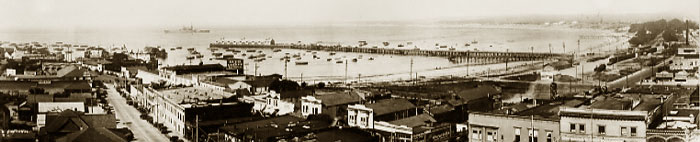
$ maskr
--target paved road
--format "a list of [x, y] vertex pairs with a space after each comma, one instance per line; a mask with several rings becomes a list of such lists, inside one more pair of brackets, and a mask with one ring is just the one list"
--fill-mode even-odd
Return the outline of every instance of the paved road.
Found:
[[120, 96], [113, 86], [114, 85], [107, 84], [108, 90], [108, 102], [113, 105], [116, 113], [116, 117], [121, 120], [122, 123], [131, 122], [131, 124], [125, 124], [133, 132], [137, 142], [166, 142], [170, 140], [158, 130], [146, 121], [140, 118], [140, 112], [133, 107], [128, 105], [123, 97]]

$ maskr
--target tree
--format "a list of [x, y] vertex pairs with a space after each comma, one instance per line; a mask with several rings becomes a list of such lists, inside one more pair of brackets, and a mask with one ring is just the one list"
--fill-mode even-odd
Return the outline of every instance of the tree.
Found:
[[327, 85], [323, 82], [321, 82], [316, 85], [318, 89], [319, 88], [325, 88], [325, 85]]
[[269, 87], [270, 87], [270, 90], [273, 90], [277, 92], [281, 92], [289, 90], [297, 90], [301, 87], [300, 86], [297, 82], [289, 80], [282, 80], [280, 81], [276, 80], [272, 82]]
[[606, 70], [606, 65], [604, 64], [600, 64], [600, 65], [594, 68], [594, 71], [598, 73], [602, 72]]

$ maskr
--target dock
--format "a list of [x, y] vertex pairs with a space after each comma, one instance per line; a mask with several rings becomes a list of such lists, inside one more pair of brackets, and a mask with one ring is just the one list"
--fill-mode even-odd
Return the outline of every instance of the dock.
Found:
[[221, 48], [282, 48], [289, 49], [310, 50], [336, 52], [350, 52], [361, 53], [382, 54], [426, 56], [444, 57], [448, 58], [451, 62], [458, 63], [469, 63], [473, 62], [486, 63], [495, 63], [513, 61], [526, 61], [560, 59], [570, 59], [574, 56], [569, 54], [553, 53], [521, 52], [509, 52], [487, 51], [466, 51], [444, 50], [424, 50], [412, 49], [407, 47], [403, 49], [389, 48], [378, 48], [358, 47], [334, 45], [299, 44], [281, 44], [249, 43], [241, 44], [243, 43], [219, 42], [210, 43], [210, 47]]

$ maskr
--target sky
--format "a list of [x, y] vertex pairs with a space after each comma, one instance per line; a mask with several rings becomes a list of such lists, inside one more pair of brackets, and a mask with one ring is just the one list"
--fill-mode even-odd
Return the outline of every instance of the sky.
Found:
[[184, 25], [225, 26], [254, 25], [287, 25], [310, 24], [331, 24], [366, 21], [430, 21], [483, 18], [501, 16], [528, 15], [528, 14], [545, 15], [621, 14], [658, 13], [675, 13], [689, 15], [695, 19], [700, 16], [700, 2], [696, 0], [542, 0], [121, 0], [113, 1], [91, 0], [0, 0], [0, 29], [15, 28], [65, 28], [88, 27], [178, 27]]

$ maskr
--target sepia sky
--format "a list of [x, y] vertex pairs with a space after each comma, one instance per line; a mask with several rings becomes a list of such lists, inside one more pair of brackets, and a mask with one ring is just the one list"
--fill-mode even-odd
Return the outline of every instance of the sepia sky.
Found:
[[508, 16], [534, 14], [545, 15], [549, 14], [566, 15], [599, 14], [672, 13], [688, 15], [693, 19], [698, 19], [700, 3], [696, 0], [673, 0], [669, 1], [651, 0], [200, 0], [130, 0], [108, 1], [86, 0], [0, 0], [0, 28], [64, 28], [87, 27], [141, 27], [176, 26], [193, 24], [198, 25], [221, 26], [234, 25], [286, 25], [309, 24], [330, 24], [363, 21], [400, 21], [423, 20], [428, 21], [483, 18], [495, 16]]

